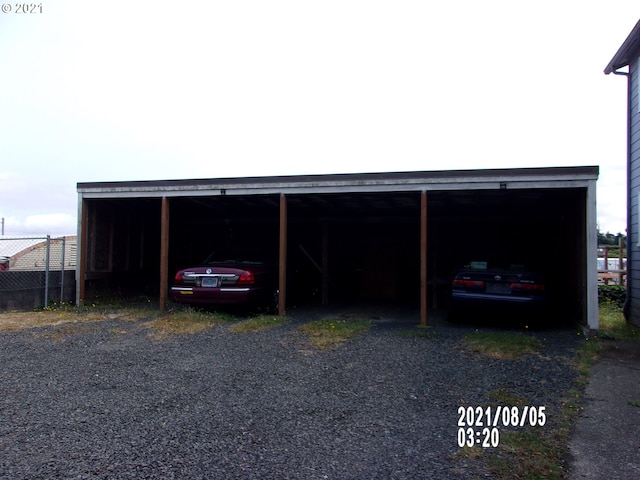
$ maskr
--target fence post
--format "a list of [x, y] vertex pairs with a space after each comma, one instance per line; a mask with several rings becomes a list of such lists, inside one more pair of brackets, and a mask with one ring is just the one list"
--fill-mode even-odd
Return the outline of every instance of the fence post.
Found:
[[45, 289], [44, 304], [45, 308], [48, 307], [49, 272], [50, 266], [50, 235], [46, 235], [46, 246], [45, 269]]

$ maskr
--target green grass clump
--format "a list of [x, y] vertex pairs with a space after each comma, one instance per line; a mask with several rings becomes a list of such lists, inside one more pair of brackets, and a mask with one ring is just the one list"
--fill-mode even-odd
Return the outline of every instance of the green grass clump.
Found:
[[299, 330], [308, 335], [312, 344], [321, 349], [333, 349], [347, 340], [359, 335], [367, 332], [371, 325], [371, 321], [356, 321], [344, 320], [333, 318], [327, 318], [308, 323], [300, 327]]
[[[584, 391], [589, 379], [591, 367], [603, 349], [601, 338], [617, 340], [640, 340], [639, 329], [627, 323], [623, 316], [621, 306], [613, 302], [601, 302], [599, 318], [600, 328], [598, 336], [584, 338], [576, 350], [573, 360], [576, 371], [575, 385], [562, 394], [557, 404], [548, 406], [547, 411], [548, 423], [543, 427], [532, 427], [514, 430], [501, 430], [500, 435], [500, 446], [495, 449], [480, 449], [476, 447], [461, 449], [460, 459], [466, 461], [478, 461], [484, 463], [490, 472], [493, 479], [504, 480], [515, 478], [527, 480], [548, 479], [567, 479], [566, 460], [570, 453], [569, 442], [573, 425], [583, 410]], [[540, 347], [538, 342], [533, 342], [527, 347], [529, 341], [521, 340], [527, 336], [508, 334], [478, 334], [468, 335], [464, 341], [468, 348], [478, 351], [488, 351], [490, 355], [502, 358], [509, 343], [524, 344], [522, 351], [536, 352]], [[492, 404], [523, 406], [530, 403], [527, 400], [514, 395], [504, 388], [487, 393]], [[640, 401], [632, 400], [627, 403], [640, 408]], [[515, 341], [513, 337], [522, 337]]]
[[522, 397], [512, 393], [505, 387], [501, 387], [487, 393], [487, 397], [491, 400], [491, 405], [495, 407], [499, 405], [505, 406], [524, 406], [529, 404], [528, 400]]
[[566, 479], [566, 471], [563, 465], [563, 457], [566, 453], [562, 446], [566, 439], [560, 438], [545, 434], [543, 427], [532, 427], [524, 430], [506, 431], [501, 432], [499, 448], [488, 462], [493, 474], [492, 478], [500, 480], [509, 480], [515, 478], [526, 480], [537, 480], [541, 479], [556, 480]]
[[423, 326], [421, 325], [417, 327], [412, 329], [405, 329], [399, 332], [398, 336], [402, 337], [415, 338], [421, 338], [432, 339], [436, 337], [435, 332], [431, 331], [429, 326]]
[[290, 321], [286, 316], [268, 315], [259, 315], [239, 322], [229, 327], [229, 330], [234, 333], [250, 333], [275, 328]]
[[156, 339], [163, 339], [175, 335], [194, 334], [228, 322], [235, 318], [228, 314], [216, 312], [207, 312], [189, 308], [184, 310], [171, 311], [161, 315], [149, 322], [145, 323], [145, 327], [151, 330], [150, 336]]
[[640, 329], [626, 321], [620, 307], [614, 304], [603, 303], [599, 307], [599, 337], [614, 340], [640, 340]]
[[542, 347], [541, 342], [534, 336], [517, 333], [489, 332], [478, 332], [464, 336], [463, 343], [468, 350], [486, 355], [494, 358], [503, 359], [512, 359], [519, 358], [526, 355], [537, 353]]

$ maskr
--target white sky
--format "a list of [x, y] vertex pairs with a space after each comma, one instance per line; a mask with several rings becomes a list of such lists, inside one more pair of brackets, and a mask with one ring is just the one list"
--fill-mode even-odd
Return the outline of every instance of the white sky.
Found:
[[6, 235], [76, 232], [77, 182], [393, 171], [599, 165], [598, 222], [602, 231], [626, 231], [626, 78], [603, 74], [603, 70], [640, 17], [639, 0], [442, 1], [368, 0], [248, 0], [136, 1], [42, 0], [42, 13], [14, 13], [0, 13], [0, 216], [4, 217]]

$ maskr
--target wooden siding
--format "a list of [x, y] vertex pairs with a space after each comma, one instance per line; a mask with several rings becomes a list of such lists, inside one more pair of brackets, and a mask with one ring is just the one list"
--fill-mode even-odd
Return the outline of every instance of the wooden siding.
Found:
[[640, 326], [640, 211], [639, 199], [640, 193], [640, 115], [638, 111], [640, 107], [639, 89], [638, 88], [640, 71], [638, 62], [634, 61], [630, 66], [629, 70], [631, 75], [630, 82], [631, 89], [629, 94], [630, 118], [630, 125], [631, 129], [629, 143], [630, 166], [629, 175], [630, 198], [628, 207], [629, 211], [628, 252], [628, 265], [629, 273], [628, 277], [631, 300], [630, 307], [630, 318], [633, 323]]
[[[46, 239], [24, 249], [9, 257], [8, 269], [12, 271], [44, 271], [46, 268], [46, 260], [47, 254]], [[50, 239], [49, 267], [52, 271], [61, 269], [61, 264], [63, 259], [62, 252], [62, 237], [60, 238], [54, 238]], [[64, 270], [72, 270], [76, 268], [76, 258], [77, 248], [75, 235], [65, 237]]]

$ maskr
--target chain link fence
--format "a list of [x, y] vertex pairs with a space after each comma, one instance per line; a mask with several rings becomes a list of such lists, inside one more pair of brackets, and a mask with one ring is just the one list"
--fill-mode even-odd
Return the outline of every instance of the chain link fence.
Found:
[[47, 307], [53, 302], [62, 302], [73, 301], [75, 297], [75, 275], [77, 242], [75, 236], [52, 237], [48, 235], [44, 237], [0, 237], [0, 311], [41, 307]]

